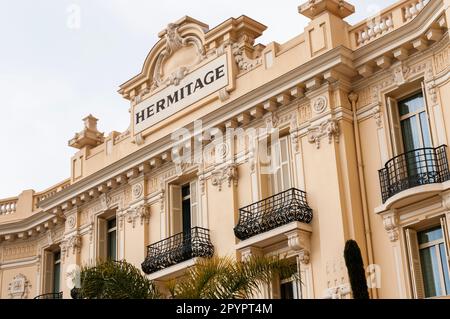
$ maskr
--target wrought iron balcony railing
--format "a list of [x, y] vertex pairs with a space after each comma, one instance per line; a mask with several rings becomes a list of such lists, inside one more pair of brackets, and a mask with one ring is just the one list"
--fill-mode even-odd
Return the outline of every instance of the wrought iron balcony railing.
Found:
[[447, 154], [447, 146], [444, 145], [436, 148], [423, 148], [410, 151], [395, 157], [387, 162], [384, 168], [379, 171], [379, 176], [383, 203], [396, 194], [411, 188], [422, 185], [440, 183], [450, 180], [450, 175]]
[[63, 297], [63, 292], [58, 292], [56, 293], [48, 293], [36, 296], [34, 299], [62, 299]]
[[209, 258], [213, 256], [214, 252], [214, 248], [210, 239], [209, 230], [201, 227], [193, 227], [189, 233], [180, 233], [155, 243], [147, 247], [147, 257], [141, 265], [144, 273], [149, 274], [195, 257], [202, 257]]
[[312, 221], [313, 215], [312, 209], [308, 206], [306, 198], [306, 192], [293, 188], [247, 206], [239, 209], [239, 220], [234, 229], [235, 236], [242, 240], [247, 239], [253, 236], [273, 229], [291, 222], [297, 221], [309, 224]]

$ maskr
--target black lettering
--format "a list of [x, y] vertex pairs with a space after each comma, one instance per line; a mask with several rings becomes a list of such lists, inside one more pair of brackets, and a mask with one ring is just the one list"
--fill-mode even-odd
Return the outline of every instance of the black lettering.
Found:
[[207, 85], [208, 85], [215, 81], [214, 75], [214, 71], [210, 71], [207, 73], [206, 74], [204, 78], [204, 84]]
[[202, 79], [197, 79], [196, 82], [194, 89], [194, 93], [197, 89], [202, 89], [204, 86], [201, 80]]
[[224, 70], [222, 69], [224, 69], [224, 65], [219, 66], [218, 68], [216, 68], [215, 72], [216, 70], [216, 80], [223, 77], [224, 76], [225, 76]]
[[183, 87], [179, 90], [180, 94], [180, 100], [184, 99], [184, 87]]
[[185, 88], [189, 89], [188, 90], [188, 94], [187, 94], [188, 96], [192, 94], [192, 88], [193, 84], [192, 82], [188, 84]]
[[161, 108], [162, 111], [163, 110], [165, 109], [164, 104], [165, 104], [165, 100], [163, 99], [159, 100], [156, 104], [156, 113], [159, 113]]
[[147, 118], [148, 118], [154, 115], [154, 104], [153, 104], [148, 107], [147, 108]]
[[139, 124], [140, 122], [145, 120], [145, 113], [144, 111], [146, 110], [143, 110], [137, 113], [136, 114], [136, 124]]
[[167, 107], [174, 103], [178, 102], [178, 91], [175, 91], [172, 95], [168, 95], [167, 98]]

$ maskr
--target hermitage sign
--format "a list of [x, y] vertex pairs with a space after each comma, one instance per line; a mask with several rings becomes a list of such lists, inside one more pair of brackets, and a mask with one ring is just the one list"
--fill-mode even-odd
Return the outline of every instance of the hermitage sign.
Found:
[[226, 53], [186, 76], [178, 85], [172, 85], [164, 89], [142, 102], [136, 105], [134, 109], [134, 134], [137, 134], [178, 112], [190, 105], [213, 93], [218, 91], [228, 85], [228, 67]]

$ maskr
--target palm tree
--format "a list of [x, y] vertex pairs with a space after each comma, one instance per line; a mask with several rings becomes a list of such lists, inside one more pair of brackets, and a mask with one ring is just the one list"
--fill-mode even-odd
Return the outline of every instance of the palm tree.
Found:
[[261, 283], [269, 284], [276, 275], [282, 278], [292, 277], [297, 272], [296, 265], [286, 259], [282, 259], [277, 257], [252, 257], [244, 262], [240, 262], [228, 257], [213, 257], [215, 258], [201, 260], [189, 270], [181, 280], [169, 282], [168, 287], [171, 294], [172, 298], [185, 299], [224, 299], [249, 298], [256, 293], [260, 291]]
[[[297, 270], [295, 265], [288, 260], [275, 257], [252, 257], [244, 262], [236, 261], [230, 257], [216, 257], [209, 259], [203, 259], [197, 262], [193, 267], [188, 270], [183, 278], [175, 281], [171, 281], [166, 285], [172, 298], [199, 299], [221, 299], [248, 298], [260, 290], [261, 283], [269, 283], [276, 276], [286, 278], [294, 276]], [[101, 299], [153, 299], [162, 297], [155, 284], [141, 273], [139, 269], [124, 261], [117, 262], [109, 261], [100, 263], [93, 267], [83, 267], [81, 271], [81, 288], [71, 290], [72, 298]]]
[[159, 292], [154, 283], [145, 277], [138, 268], [125, 261], [108, 261], [99, 263], [96, 267], [83, 267], [81, 271], [81, 287], [78, 289], [73, 289], [71, 292], [72, 297], [78, 298], [95, 299], [155, 299], [160, 297]]

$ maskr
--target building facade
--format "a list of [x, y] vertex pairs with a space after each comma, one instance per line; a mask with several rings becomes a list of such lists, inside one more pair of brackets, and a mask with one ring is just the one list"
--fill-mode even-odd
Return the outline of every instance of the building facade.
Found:
[[243, 261], [253, 255], [282, 256], [297, 264], [301, 280], [281, 279], [262, 289], [261, 298], [351, 298], [351, 292], [343, 255], [346, 240], [355, 239], [361, 248], [372, 298], [425, 298], [450, 296], [449, 262], [450, 212], [450, 176], [447, 144], [450, 139], [450, 51], [448, 30], [450, 0], [402, 0], [361, 23], [351, 26], [344, 20], [355, 8], [344, 0], [314, 0], [299, 6], [299, 13], [311, 19], [303, 33], [285, 43], [255, 44], [266, 26], [248, 17], [230, 18], [214, 28], [187, 16], [167, 26], [145, 60], [141, 73], [120, 86], [119, 93], [130, 102], [130, 127], [124, 132], [100, 133], [97, 128], [97, 119], [90, 115], [84, 119], [84, 128], [68, 142], [77, 150], [71, 160], [70, 178], [42, 192], [26, 190], [17, 197], [0, 200], [0, 298], [70, 297], [70, 289], [76, 280], [77, 267], [92, 264], [101, 259], [126, 260], [141, 268], [150, 278], [160, 284], [179, 276], [199, 259], [227, 255]]

